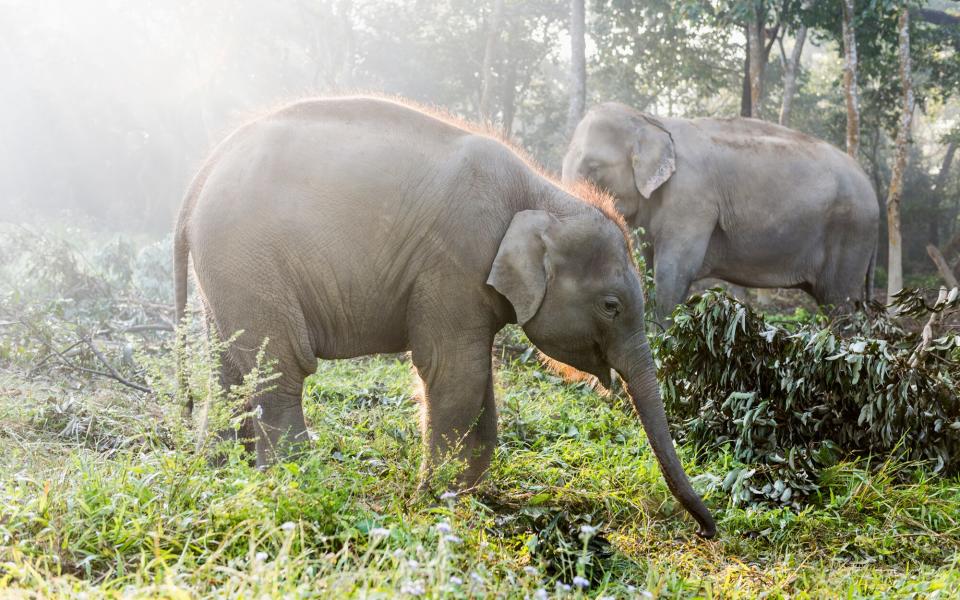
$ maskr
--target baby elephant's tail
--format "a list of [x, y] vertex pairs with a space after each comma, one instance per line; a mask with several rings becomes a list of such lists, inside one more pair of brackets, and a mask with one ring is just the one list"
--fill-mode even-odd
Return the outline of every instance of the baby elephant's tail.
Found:
[[186, 350], [187, 334], [188, 325], [185, 321], [188, 291], [188, 279], [189, 247], [183, 215], [181, 215], [176, 228], [173, 245], [173, 261], [175, 300], [175, 351], [178, 398], [183, 402], [185, 413], [188, 417], [192, 414], [193, 406], [193, 400], [187, 385], [184, 359]]

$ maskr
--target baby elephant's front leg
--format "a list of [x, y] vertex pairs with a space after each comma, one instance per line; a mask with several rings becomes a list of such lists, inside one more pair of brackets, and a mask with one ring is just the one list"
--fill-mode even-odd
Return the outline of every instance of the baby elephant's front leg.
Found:
[[485, 341], [465, 345], [453, 343], [445, 344], [420, 352], [414, 350], [413, 359], [423, 383], [423, 395], [421, 409], [421, 426], [424, 448], [424, 458], [421, 470], [421, 486], [426, 486], [438, 468], [450, 461], [460, 461], [465, 465], [457, 477], [456, 484], [460, 489], [473, 487], [483, 476], [489, 467], [497, 441], [497, 417], [493, 388], [490, 344]]

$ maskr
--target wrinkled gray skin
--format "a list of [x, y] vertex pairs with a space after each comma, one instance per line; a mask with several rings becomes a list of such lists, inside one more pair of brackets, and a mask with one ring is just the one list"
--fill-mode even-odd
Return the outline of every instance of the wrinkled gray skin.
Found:
[[181, 209], [174, 242], [178, 316], [185, 312], [188, 254], [192, 254], [196, 278], [211, 324], [224, 335], [244, 331], [224, 358], [223, 385], [237, 384], [254, 363], [255, 351], [265, 338], [282, 374], [277, 387], [253, 400], [261, 415], [245, 429], [256, 434], [257, 464], [265, 465], [307, 437], [300, 397], [304, 378], [315, 371], [317, 360], [409, 351], [424, 388], [422, 427], [425, 456], [422, 473], [425, 481], [437, 461], [455, 451], [467, 464], [459, 483], [471, 487], [487, 470], [497, 438], [491, 359], [493, 335], [509, 322], [518, 322], [531, 340], [547, 355], [607, 381], [611, 367], [623, 377], [672, 493], [700, 524], [700, 535], [714, 536], [715, 522], [687, 479], [673, 447], [644, 330], [642, 289], [622, 229], [596, 206], [576, 198], [542, 176], [501, 143], [400, 104], [379, 99], [345, 98], [299, 102], [246, 126], [229, 138], [200, 171]]
[[654, 118], [617, 103], [605, 103], [592, 108], [576, 128], [563, 164], [563, 181], [586, 178], [615, 196], [617, 208], [632, 228], [643, 227], [647, 234], [646, 260], [655, 272], [658, 317], [661, 322], [686, 298], [691, 282], [709, 276], [747, 287], [803, 288], [821, 305], [848, 306], [850, 300], [861, 300], [872, 287], [872, 272], [878, 233], [879, 210], [873, 188], [857, 162], [827, 143], [783, 127], [753, 119], [692, 119]]

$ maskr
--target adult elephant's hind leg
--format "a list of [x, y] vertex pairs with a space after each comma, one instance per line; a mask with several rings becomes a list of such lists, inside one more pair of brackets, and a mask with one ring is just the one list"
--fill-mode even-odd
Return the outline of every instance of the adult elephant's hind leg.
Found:
[[423, 384], [423, 397], [421, 401], [421, 426], [424, 448], [424, 457], [421, 470], [421, 485], [426, 485], [439, 467], [452, 459], [466, 463], [457, 478], [457, 485], [462, 488], [472, 487], [482, 478], [489, 466], [497, 440], [497, 416], [493, 389], [491, 355], [492, 337], [487, 331], [472, 333], [462, 331], [454, 335], [438, 335], [430, 337], [425, 333], [414, 337], [412, 348], [412, 359]]
[[818, 277], [817, 281], [812, 284], [811, 291], [819, 306], [829, 313], [836, 315], [850, 313], [854, 308], [856, 302], [864, 299], [865, 284], [869, 259], [869, 255], [863, 256], [846, 249], [842, 249], [829, 254], [824, 267]]

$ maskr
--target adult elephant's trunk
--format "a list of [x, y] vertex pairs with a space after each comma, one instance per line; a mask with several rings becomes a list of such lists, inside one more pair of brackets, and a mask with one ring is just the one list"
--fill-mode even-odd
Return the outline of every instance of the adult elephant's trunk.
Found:
[[631, 398], [640, 418], [669, 489], [689, 513], [696, 519], [700, 526], [699, 535], [705, 538], [712, 538], [716, 533], [716, 526], [713, 517], [699, 496], [692, 487], [677, 456], [669, 430], [656, 376], [656, 370], [648, 344], [645, 339], [639, 345], [623, 354], [630, 359], [619, 361], [624, 365], [613, 365], [625, 380]]

